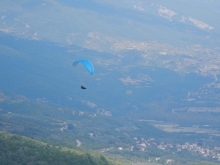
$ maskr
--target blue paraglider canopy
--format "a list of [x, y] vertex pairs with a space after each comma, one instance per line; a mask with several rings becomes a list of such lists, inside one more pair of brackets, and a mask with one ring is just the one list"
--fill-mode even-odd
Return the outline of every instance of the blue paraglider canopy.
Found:
[[83, 60], [78, 60], [74, 62], [73, 62], [72, 66], [76, 66], [78, 63], [82, 63], [87, 69], [91, 75], [94, 73], [94, 68], [91, 62], [87, 60], [81, 59]]

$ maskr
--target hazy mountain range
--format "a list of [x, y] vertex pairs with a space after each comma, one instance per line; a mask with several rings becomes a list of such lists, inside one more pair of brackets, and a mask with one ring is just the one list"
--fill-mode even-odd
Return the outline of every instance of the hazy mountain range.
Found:
[[3, 1], [1, 3], [1, 31], [29, 38], [44, 40], [66, 44], [73, 44], [84, 47], [104, 51], [116, 51], [128, 49], [127, 43], [138, 46], [138, 45], [151, 42], [163, 44], [168, 44], [174, 46], [189, 46], [195, 44], [200, 44], [205, 47], [210, 46], [214, 47], [218, 46], [219, 40], [219, 19], [217, 19], [220, 5], [218, 1], [198, 0], [193, 1], [185, 0], [177, 1], [173, 0], [168, 2], [157, 0], [140, 1], [142, 0], [126, 1], [102, 1], [94, 0], [88, 1], [84, 0], [68, 1], [51, 0], [27, 1], [23, 0], [19, 1]]
[[[219, 21], [218, 17], [220, 5], [218, 1], [199, 0], [193, 1], [172, 1], [166, 2], [153, 0], [145, 1], [58, 1], [52, 0], [48, 1], [44, 0], [40, 1], [1, 1], [1, 6], [0, 13], [1, 17], [0, 22], [0, 30], [6, 33], [20, 37], [36, 40], [44, 40], [53, 42], [64, 45], [75, 45], [103, 52], [115, 53], [117, 59], [123, 60], [125, 58], [130, 58], [125, 54], [121, 54], [121, 52], [133, 50], [139, 51], [140, 61], [148, 65], [160, 65], [180, 71], [192, 70], [188, 65], [195, 65], [192, 69], [203, 70], [207, 64], [205, 72], [208, 70], [219, 69], [219, 59], [216, 57], [219, 53]], [[165, 55], [166, 60], [160, 61], [156, 59], [160, 55]], [[181, 55], [191, 56], [187, 58], [181, 57]]]

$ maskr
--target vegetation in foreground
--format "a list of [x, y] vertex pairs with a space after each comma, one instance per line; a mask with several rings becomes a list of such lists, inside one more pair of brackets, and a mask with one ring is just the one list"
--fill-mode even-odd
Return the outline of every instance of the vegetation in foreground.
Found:
[[12, 164], [21, 165], [51, 165], [68, 165], [72, 164], [77, 165], [109, 165], [122, 164], [113, 161], [107, 160], [104, 156], [96, 154], [86, 153], [87, 152], [73, 150], [60, 147], [47, 143], [45, 143], [28, 138], [24, 137], [3, 132], [0, 132], [0, 164], [3, 165], [9, 165], [7, 164], [14, 165]]

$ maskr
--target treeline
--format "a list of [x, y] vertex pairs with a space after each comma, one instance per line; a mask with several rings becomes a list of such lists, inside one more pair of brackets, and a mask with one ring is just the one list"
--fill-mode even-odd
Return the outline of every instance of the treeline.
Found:
[[111, 162], [103, 156], [96, 154], [86, 153], [68, 149], [45, 143], [24, 137], [3, 132], [0, 132], [0, 164], [3, 165], [40, 165], [96, 165], [109, 165], [118, 164], [115, 162]]

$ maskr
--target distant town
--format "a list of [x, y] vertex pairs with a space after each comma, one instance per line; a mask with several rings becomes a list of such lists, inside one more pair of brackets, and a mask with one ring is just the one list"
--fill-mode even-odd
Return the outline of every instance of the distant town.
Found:
[[[124, 150], [132, 152], [135, 149], [139, 150], [139, 152], [143, 152], [147, 151], [148, 147], [149, 146], [153, 146], [157, 148], [158, 149], [166, 151], [172, 151], [173, 154], [177, 154], [185, 150], [186, 151], [199, 153], [200, 155], [204, 157], [208, 157], [211, 159], [216, 160], [220, 162], [220, 148], [219, 146], [215, 146], [212, 148], [207, 145], [208, 146], [202, 146], [204, 147], [199, 146], [197, 142], [193, 143], [186, 142], [183, 144], [178, 144], [180, 143], [175, 144], [162, 142], [158, 143], [155, 138], [147, 138], [149, 139], [142, 138], [138, 139], [137, 137], [134, 137], [135, 143], [136, 141], [136, 146], [132, 146], [124, 148], [123, 147], [113, 148], [115, 147], [108, 148], [104, 148], [97, 150], [100, 152], [107, 152], [111, 150], [115, 150], [116, 149], [122, 151]], [[161, 158], [159, 157], [149, 158], [148, 162], [160, 162]], [[173, 163], [176, 161], [173, 159], [166, 159], [166, 164]], [[90, 136], [94, 136], [92, 135], [90, 134]]]

